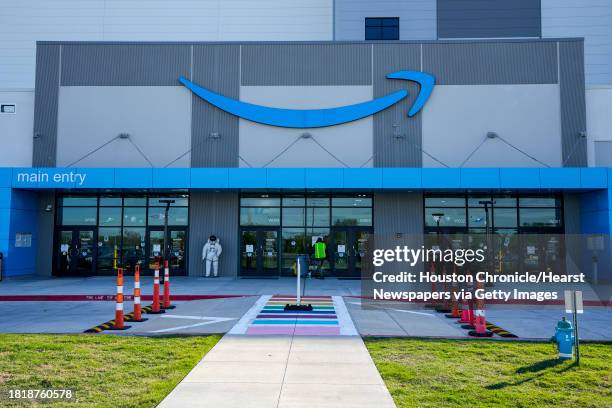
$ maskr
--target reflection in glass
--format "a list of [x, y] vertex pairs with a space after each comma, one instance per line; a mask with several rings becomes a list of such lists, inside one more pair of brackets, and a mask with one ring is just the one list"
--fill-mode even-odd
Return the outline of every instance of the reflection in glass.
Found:
[[248, 207], [240, 209], [240, 225], [251, 225], [274, 226], [280, 225], [280, 208], [251, 208]]
[[127, 270], [133, 271], [136, 264], [142, 265], [144, 258], [145, 236], [145, 228], [136, 228], [131, 227], [123, 229], [123, 242], [122, 251], [123, 267]]
[[99, 226], [121, 226], [121, 211], [122, 211], [121, 207], [101, 207], [99, 210]]
[[440, 227], [466, 227], [466, 213], [465, 208], [425, 208], [425, 225], [435, 227], [437, 224], [433, 216], [434, 213], [441, 213], [445, 215], [440, 218]]
[[332, 197], [332, 206], [339, 207], [372, 207], [372, 198], [364, 195], [359, 195], [352, 197]]
[[494, 218], [494, 228], [517, 228], [517, 208], [495, 208], [493, 212]]
[[332, 224], [336, 226], [372, 226], [372, 208], [332, 208]]
[[60, 225], [96, 225], [97, 219], [97, 207], [62, 207], [59, 212], [59, 221]]
[[[168, 214], [168, 225], [172, 226], [175, 225], [188, 225], [188, 207], [170, 207]], [[164, 226], [165, 211], [165, 207], [149, 207], [149, 225], [156, 226]]]
[[304, 207], [300, 208], [282, 208], [282, 220], [283, 226], [304, 226]]
[[557, 227], [561, 225], [561, 213], [560, 209], [550, 208], [521, 208], [519, 213], [520, 215], [520, 227]]
[[101, 272], [112, 273], [117, 268], [120, 257], [121, 233], [121, 228], [116, 228], [100, 227], [98, 231], [97, 269]]
[[146, 226], [146, 208], [142, 207], [126, 208], [128, 207], [124, 208], [123, 223], [124, 226]]

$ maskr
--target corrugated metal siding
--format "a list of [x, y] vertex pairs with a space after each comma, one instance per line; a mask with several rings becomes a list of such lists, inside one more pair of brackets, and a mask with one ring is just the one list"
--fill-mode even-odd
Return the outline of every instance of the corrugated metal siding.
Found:
[[556, 44], [552, 42], [460, 42], [454, 43], [423, 44], [423, 70], [436, 76], [438, 84], [445, 85], [507, 84], [526, 84], [557, 83], [557, 63]]
[[39, 45], [37, 49], [36, 65], [37, 69], [36, 80], [34, 112], [34, 134], [32, 166], [45, 166], [54, 167], [56, 163], [57, 129], [59, 84], [60, 56], [62, 46], [58, 45]]
[[397, 233], [408, 234], [422, 234], [424, 229], [423, 220], [423, 195], [419, 193], [396, 193], [375, 193], [374, 198], [374, 234], [390, 236]]
[[400, 17], [400, 40], [428, 40], [436, 38], [436, 0], [389, 0], [383, 1], [361, 0], [335, 0], [335, 40], [363, 41], [365, 37], [365, 17]]
[[581, 166], [587, 166], [587, 138], [580, 136], [581, 132], [586, 132], [586, 113], [583, 44], [581, 40], [573, 42], [559, 42], [559, 49], [560, 91], [561, 97], [561, 116], [563, 165], [568, 167]]
[[237, 277], [238, 257], [239, 198], [237, 193], [201, 192], [193, 191], [190, 196], [189, 254], [189, 276], [202, 276], [206, 269], [201, 257], [202, 249], [209, 236], [213, 234], [217, 236], [223, 248], [219, 263], [219, 276]]
[[437, 30], [438, 38], [490, 38], [513, 37], [539, 37], [541, 33], [541, 19], [540, 0], [437, 0]]
[[178, 76], [190, 77], [190, 46], [174, 44], [71, 44], [63, 46], [62, 57], [62, 86], [179, 86]]
[[554, 38], [573, 37], [584, 37], [584, 44], [586, 80], [587, 85], [604, 84], [612, 84], [612, 1], [606, 0], [542, 0], [542, 36]]
[[[239, 118], [222, 111], [194, 95], [192, 99], [192, 108], [191, 167], [237, 167], [239, 150]], [[239, 99], [240, 85], [240, 45], [193, 45], [193, 81], [208, 89], [231, 98]], [[217, 138], [210, 136], [215, 132], [221, 137]]]
[[242, 85], [278, 86], [321, 85], [370, 85], [372, 80], [371, 63], [371, 46], [367, 44], [322, 44], [271, 44], [243, 45], [241, 61], [242, 71]]
[[406, 117], [408, 112], [418, 94], [419, 88], [416, 83], [404, 81], [387, 79], [385, 75], [398, 70], [421, 70], [420, 63], [420, 44], [376, 44], [373, 48], [373, 66], [374, 74], [373, 78], [374, 98], [381, 97], [402, 88], [407, 88], [409, 92], [408, 98], [379, 113], [374, 116], [374, 136], [373, 140], [374, 162], [374, 167], [422, 167], [422, 156], [421, 113], [411, 118]]

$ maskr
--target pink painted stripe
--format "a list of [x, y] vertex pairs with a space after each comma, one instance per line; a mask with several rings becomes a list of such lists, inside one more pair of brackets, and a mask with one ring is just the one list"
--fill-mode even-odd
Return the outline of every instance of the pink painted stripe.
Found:
[[263, 334], [288, 334], [286, 335], [294, 334], [295, 326], [287, 327], [283, 327], [261, 326], [259, 327], [251, 326], [247, 328], [246, 334], [254, 335]]
[[294, 334], [297, 335], [340, 335], [340, 328], [334, 327], [296, 327]]

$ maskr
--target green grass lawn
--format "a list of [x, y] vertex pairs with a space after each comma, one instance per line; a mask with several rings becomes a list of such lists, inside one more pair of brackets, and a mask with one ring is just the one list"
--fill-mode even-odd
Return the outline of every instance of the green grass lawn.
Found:
[[370, 338], [364, 340], [382, 376], [398, 407], [486, 407], [497, 406], [538, 408], [545, 407], [612, 407], [612, 344], [581, 344], [581, 364], [578, 368], [568, 361], [559, 364], [553, 344], [543, 343], [486, 341]]
[[[221, 336], [187, 337], [148, 337], [93, 335], [12, 335], [0, 334], [0, 406], [48, 406], [155, 407], [218, 341]], [[8, 399], [10, 389], [73, 389], [77, 398], [70, 401], [29, 401]]]

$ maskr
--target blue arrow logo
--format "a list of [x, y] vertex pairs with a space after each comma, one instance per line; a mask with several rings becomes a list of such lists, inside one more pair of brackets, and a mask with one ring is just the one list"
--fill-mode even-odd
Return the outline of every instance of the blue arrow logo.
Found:
[[[379, 98], [362, 103], [334, 108], [305, 110], [287, 109], [270, 107], [252, 104], [226, 97], [201, 87], [181, 76], [178, 80], [187, 88], [204, 100], [222, 110], [236, 116], [255, 122], [273, 126], [292, 128], [316, 128], [336, 125], [354, 121], [377, 113], [395, 104], [408, 96], [408, 91], [400, 90]], [[411, 117], [421, 110], [431, 94], [436, 80], [432, 75], [416, 71], [398, 71], [387, 75], [389, 79], [409, 80], [420, 84], [420, 91], [413, 105], [407, 115]]]

